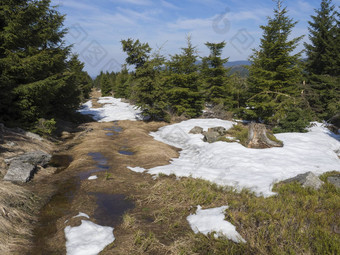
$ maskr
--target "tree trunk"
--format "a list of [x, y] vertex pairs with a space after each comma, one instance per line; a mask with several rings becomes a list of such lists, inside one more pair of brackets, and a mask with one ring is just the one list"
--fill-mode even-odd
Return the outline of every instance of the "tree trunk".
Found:
[[282, 142], [269, 139], [267, 135], [267, 131], [266, 128], [264, 124], [255, 123], [251, 123], [249, 126], [248, 131], [248, 148], [264, 148], [279, 147], [283, 147], [283, 146]]

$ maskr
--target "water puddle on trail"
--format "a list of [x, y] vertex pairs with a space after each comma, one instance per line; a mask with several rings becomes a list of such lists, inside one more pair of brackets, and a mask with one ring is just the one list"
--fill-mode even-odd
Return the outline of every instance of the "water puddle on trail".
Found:
[[94, 217], [96, 221], [99, 225], [106, 226], [110, 226], [114, 227], [121, 223], [122, 217], [126, 211], [135, 207], [134, 203], [126, 198], [126, 196], [122, 194], [116, 194], [94, 193], [88, 193], [96, 197], [97, 208], [94, 213]]
[[30, 254], [40, 255], [51, 254], [56, 254], [46, 245], [50, 239], [58, 231], [56, 226], [57, 220], [67, 214], [71, 213], [70, 206], [77, 190], [79, 189], [80, 183], [78, 178], [72, 178], [59, 183], [58, 191], [42, 209], [39, 215], [39, 221], [35, 228], [33, 233], [34, 235], [34, 245]]
[[69, 155], [60, 154], [56, 154], [54, 155], [53, 155], [49, 163], [50, 166], [58, 168], [57, 169], [55, 173], [55, 174], [59, 173], [63, 171], [70, 165], [73, 160], [73, 158]]
[[[86, 155], [91, 157], [94, 162], [90, 171], [84, 171], [89, 169], [88, 166], [84, 166], [83, 172], [78, 173], [74, 176], [69, 176], [73, 174], [66, 171], [73, 159], [67, 155], [54, 155], [50, 165], [58, 168], [56, 173], [60, 174], [57, 182], [53, 184], [57, 190], [56, 194], [52, 196], [50, 200], [42, 209], [39, 214], [39, 221], [36, 226], [34, 232], [34, 244], [29, 254], [41, 255], [50, 254], [59, 254], [58, 245], [51, 243], [57, 233], [57, 224], [59, 219], [75, 213], [71, 209], [73, 204], [77, 202], [76, 200], [81, 188], [81, 181], [86, 179], [94, 173], [99, 172], [108, 171], [110, 168], [108, 160], [101, 152], [91, 152]], [[84, 192], [89, 195], [94, 197], [97, 206], [92, 217], [102, 226], [110, 226], [115, 227], [121, 223], [123, 214], [128, 210], [133, 209], [135, 206], [131, 200], [128, 200], [124, 194], [110, 194], [93, 192], [91, 193]], [[127, 147], [121, 147], [120, 153], [126, 155], [134, 155]], [[124, 130], [118, 126], [114, 126], [111, 131], [116, 133]]]
[[94, 173], [106, 171], [108, 171], [110, 167], [107, 164], [107, 160], [105, 156], [101, 153], [97, 152], [88, 153], [88, 155], [92, 157], [92, 158], [96, 163], [95, 167], [89, 171], [79, 173], [78, 176], [79, 176], [81, 180], [85, 180], [89, 177]]
[[131, 156], [134, 155], [134, 152], [133, 152], [126, 150], [119, 150], [118, 152], [123, 155]]
[[122, 129], [124, 128], [122, 128], [118, 126], [113, 126], [110, 128], [106, 128], [103, 130], [108, 131], [113, 131], [111, 132], [106, 133], [107, 136], [113, 136], [117, 135], [124, 130]]

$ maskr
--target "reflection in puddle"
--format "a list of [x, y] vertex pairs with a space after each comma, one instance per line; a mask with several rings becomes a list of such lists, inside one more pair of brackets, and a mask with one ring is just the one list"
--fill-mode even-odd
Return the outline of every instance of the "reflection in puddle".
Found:
[[86, 172], [82, 172], [78, 174], [81, 180], [85, 180], [89, 177], [94, 173], [105, 171], [109, 170], [110, 167], [107, 164], [107, 160], [102, 153], [96, 152], [92, 152], [94, 153], [88, 153], [88, 155], [92, 157], [92, 158], [96, 163], [95, 167], [91, 170]]
[[56, 154], [54, 155], [53, 155], [49, 163], [49, 166], [56, 167], [57, 169], [58, 170], [54, 173], [59, 173], [66, 169], [71, 163], [73, 160], [73, 159], [70, 155]]
[[51, 199], [48, 204], [43, 207], [39, 215], [39, 221], [34, 230], [34, 245], [30, 254], [42, 255], [49, 254], [58, 254], [57, 251], [53, 251], [46, 245], [53, 236], [57, 231], [57, 227], [56, 226], [57, 220], [67, 214], [71, 213], [70, 205], [80, 185], [79, 179], [75, 178], [71, 178], [66, 180], [65, 180], [58, 183], [58, 191]]
[[99, 225], [106, 226], [116, 226], [120, 223], [125, 212], [130, 209], [134, 209], [134, 203], [131, 201], [126, 199], [125, 195], [120, 194], [116, 194], [94, 193], [88, 193], [96, 197], [97, 208], [94, 213], [94, 217]]
[[127, 155], [130, 156], [134, 155], [134, 152], [123, 150], [119, 150], [118, 152], [123, 155]]

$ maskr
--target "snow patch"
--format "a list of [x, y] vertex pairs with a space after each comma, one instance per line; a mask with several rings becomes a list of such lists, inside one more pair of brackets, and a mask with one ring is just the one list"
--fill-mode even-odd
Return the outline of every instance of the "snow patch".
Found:
[[96, 121], [101, 122], [109, 122], [117, 120], [130, 120], [134, 121], [143, 119], [141, 114], [141, 110], [134, 106], [123, 102], [119, 99], [111, 97], [99, 97], [98, 103], [104, 105], [99, 108], [93, 108], [91, 100], [84, 103], [78, 111], [82, 114], [87, 115], [91, 115]]
[[113, 228], [98, 225], [90, 221], [82, 220], [81, 225], [77, 227], [73, 227], [67, 226], [64, 231], [66, 238], [66, 245], [67, 255], [95, 255], [101, 252], [108, 244], [112, 243], [115, 239], [113, 233]]
[[306, 172], [311, 171], [318, 175], [331, 170], [340, 171], [340, 160], [335, 152], [340, 150], [340, 139], [319, 123], [314, 123], [314, 127], [310, 128], [309, 133], [288, 133], [276, 134], [276, 137], [285, 143], [283, 148], [254, 149], [246, 148], [238, 143], [215, 142], [210, 144], [202, 141], [203, 135], [199, 134], [189, 134], [189, 132], [194, 126], [199, 126], [206, 130], [211, 127], [222, 126], [227, 129], [231, 128], [234, 122], [215, 119], [193, 119], [183, 122], [163, 127], [156, 132], [150, 134], [157, 140], [182, 149], [179, 158], [174, 158], [169, 165], [161, 166], [146, 170], [149, 174], [156, 175], [162, 173], [167, 175], [174, 174], [179, 177], [185, 177], [202, 178], [221, 185], [235, 186], [239, 191], [243, 188], [247, 188], [253, 191], [258, 195], [269, 196], [275, 194], [271, 191], [273, 184], [282, 180], [287, 179]]
[[224, 212], [229, 206], [224, 206], [216, 208], [207, 209], [203, 210], [199, 205], [196, 212], [196, 213], [187, 217], [187, 219], [192, 229], [196, 234], [200, 232], [205, 235], [209, 233], [216, 232], [215, 238], [219, 236], [224, 236], [229, 239], [237, 243], [242, 242], [246, 242], [236, 230], [236, 227], [229, 222], [224, 220], [225, 217]]
[[85, 217], [89, 219], [90, 218], [87, 214], [80, 212], [78, 212], [80, 213], [72, 218], [83, 217]]
[[132, 171], [139, 173], [142, 173], [147, 170], [145, 168], [137, 167], [126, 167]]
[[88, 177], [88, 180], [95, 180], [99, 178], [95, 175], [93, 176]]

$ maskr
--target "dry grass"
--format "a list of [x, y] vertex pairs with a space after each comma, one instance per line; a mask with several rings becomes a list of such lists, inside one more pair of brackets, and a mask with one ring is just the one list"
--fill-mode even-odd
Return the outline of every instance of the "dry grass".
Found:
[[0, 254], [20, 254], [17, 249], [19, 247], [26, 247], [30, 245], [29, 240], [32, 236], [31, 226], [36, 222], [36, 217], [34, 216], [37, 212], [36, 206], [38, 198], [24, 188], [7, 182], [0, 182], [0, 250]]

